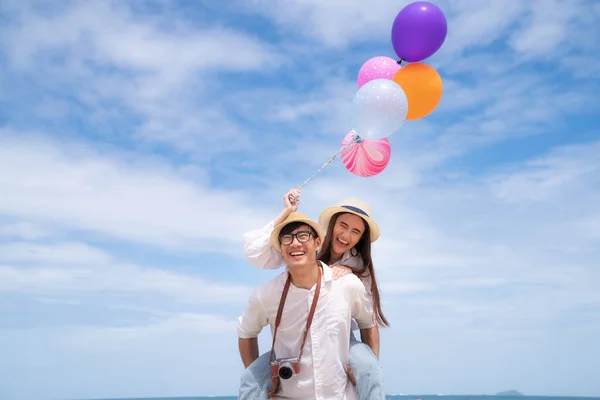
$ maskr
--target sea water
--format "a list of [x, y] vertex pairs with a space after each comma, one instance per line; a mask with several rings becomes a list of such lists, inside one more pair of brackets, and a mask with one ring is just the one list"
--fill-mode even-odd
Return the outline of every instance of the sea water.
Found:
[[[600, 400], [600, 397], [549, 396], [509, 396], [487, 395], [387, 395], [385, 400], [585, 400]], [[130, 398], [126, 399], [96, 399], [99, 400], [236, 400], [237, 396], [206, 397], [199, 396], [195, 397], [147, 398], [138, 398], [134, 399]]]

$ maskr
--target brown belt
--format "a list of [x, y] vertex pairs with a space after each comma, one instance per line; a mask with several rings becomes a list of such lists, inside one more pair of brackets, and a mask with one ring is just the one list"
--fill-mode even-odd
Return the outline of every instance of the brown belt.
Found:
[[[310, 328], [320, 293], [322, 272], [322, 269], [319, 265], [319, 275], [317, 280], [315, 293], [314, 296], [307, 320], [306, 327], [303, 338], [298, 359], [298, 362], [302, 355], [307, 335]], [[284, 305], [291, 282], [291, 276], [288, 270], [288, 277], [286, 281], [280, 301], [278, 311], [276, 318], [271, 351], [270, 356], [270, 361], [273, 361], [274, 348], [277, 330], [281, 320]], [[273, 398], [279, 388], [280, 382], [280, 377], [274, 373], [272, 368], [272, 386], [268, 393], [268, 398]]]

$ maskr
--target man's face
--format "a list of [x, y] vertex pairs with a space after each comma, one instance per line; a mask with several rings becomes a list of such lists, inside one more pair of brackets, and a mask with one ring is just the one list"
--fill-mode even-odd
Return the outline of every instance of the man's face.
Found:
[[290, 234], [284, 235], [280, 238], [282, 255], [286, 263], [290, 268], [307, 265], [311, 265], [316, 263], [318, 246], [320, 245], [320, 238], [315, 239], [311, 229], [308, 225], [302, 225], [295, 229]]

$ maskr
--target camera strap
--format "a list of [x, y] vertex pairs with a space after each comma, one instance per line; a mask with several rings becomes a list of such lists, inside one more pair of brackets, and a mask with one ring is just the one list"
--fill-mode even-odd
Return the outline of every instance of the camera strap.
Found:
[[[306, 327], [300, 349], [298, 360], [300, 360], [308, 333], [311, 325], [320, 293], [322, 276], [322, 268], [319, 264], [318, 272], [319, 270], [319, 275], [317, 280], [315, 293], [313, 299], [310, 311], [309, 312], [307, 320]], [[270, 361], [273, 361], [274, 348], [276, 337], [278, 327], [280, 323], [284, 306], [291, 282], [291, 276], [288, 271], [288, 276], [282, 293], [276, 318], [271, 351], [270, 356]], [[272, 387], [269, 393], [269, 398], [272, 398], [279, 386], [279, 377], [273, 374], [272, 375]]]

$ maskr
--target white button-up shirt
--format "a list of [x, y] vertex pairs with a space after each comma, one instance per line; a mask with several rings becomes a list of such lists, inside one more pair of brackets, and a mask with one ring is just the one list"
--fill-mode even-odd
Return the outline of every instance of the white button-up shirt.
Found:
[[[312, 400], [339, 399], [352, 400], [357, 399], [356, 390], [347, 377], [345, 367], [348, 362], [351, 318], [355, 318], [361, 330], [373, 327], [373, 315], [371, 303], [363, 285], [355, 275], [349, 274], [333, 281], [331, 268], [321, 262], [323, 268], [322, 285], [316, 309], [300, 362], [300, 373], [287, 380], [281, 379], [281, 388], [276, 399], [301, 399]], [[316, 289], [316, 284], [310, 290], [298, 288], [292, 282], [287, 296], [278, 330], [274, 349], [276, 358], [298, 357], [308, 315]], [[245, 339], [256, 338], [265, 326], [270, 325], [272, 335], [281, 296], [288, 274], [287, 270], [281, 274], [261, 285], [252, 293], [245, 311], [238, 321], [238, 336]]]
[[[261, 228], [247, 232], [243, 235], [243, 250], [245, 258], [253, 265], [262, 269], [277, 269], [286, 265], [280, 251], [273, 247], [270, 241], [270, 235], [274, 227], [274, 221], [271, 221]], [[361, 255], [352, 256], [351, 249], [345, 252], [338, 262], [332, 264], [332, 266], [339, 265], [347, 266], [356, 271], [360, 271], [365, 267]], [[371, 302], [373, 303], [371, 286], [372, 280], [370, 275], [362, 276], [361, 274], [360, 279], [364, 285]], [[359, 329], [357, 323], [354, 320], [351, 327], [354, 332]]]

